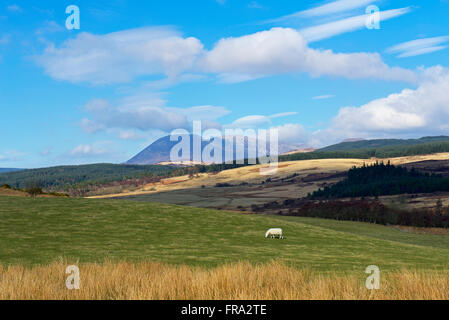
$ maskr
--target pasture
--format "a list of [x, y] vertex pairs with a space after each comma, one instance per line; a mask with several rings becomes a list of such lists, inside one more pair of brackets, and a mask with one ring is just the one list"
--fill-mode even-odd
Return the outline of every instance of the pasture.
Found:
[[[267, 263], [274, 260], [296, 268], [306, 268], [319, 272], [336, 272], [363, 271], [369, 265], [377, 265], [383, 270], [417, 269], [426, 270], [449, 270], [449, 242], [445, 235], [410, 234], [393, 228], [366, 224], [298, 218], [284, 218], [268, 216], [250, 215], [190, 207], [120, 200], [0, 197], [0, 265], [22, 265], [27, 266], [48, 264], [58, 260], [70, 263], [101, 263], [105, 261], [148, 262], [195, 266], [210, 268], [228, 263], [247, 262], [253, 264]], [[266, 230], [276, 227], [283, 228], [286, 240], [265, 239]]]

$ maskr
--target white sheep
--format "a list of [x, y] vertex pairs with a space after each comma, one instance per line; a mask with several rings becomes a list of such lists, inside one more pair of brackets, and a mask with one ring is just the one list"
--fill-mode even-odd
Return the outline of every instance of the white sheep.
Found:
[[274, 228], [270, 229], [266, 232], [265, 237], [266, 238], [270, 237], [271, 238], [275, 238], [284, 239], [283, 232], [283, 230], [279, 228]]

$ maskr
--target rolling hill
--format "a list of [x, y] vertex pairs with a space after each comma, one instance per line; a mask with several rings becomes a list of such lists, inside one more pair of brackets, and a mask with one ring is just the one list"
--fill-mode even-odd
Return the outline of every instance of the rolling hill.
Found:
[[[151, 183], [134, 190], [105, 194], [91, 195], [97, 198], [120, 198], [125, 197], [138, 201], [147, 201], [188, 205], [199, 207], [218, 208], [232, 210], [239, 210], [238, 207], [250, 208], [251, 204], [262, 204], [270, 201], [304, 197], [323, 186], [323, 183], [336, 183], [344, 178], [347, 171], [352, 168], [376, 163], [377, 159], [316, 159], [310, 160], [285, 162], [279, 163], [277, 171], [268, 177], [260, 174], [260, 169], [268, 167], [264, 165], [244, 166], [216, 172], [201, 172], [193, 177], [187, 175], [168, 178], [155, 183]], [[445, 174], [447, 163], [445, 159], [449, 159], [449, 153], [384, 159], [395, 165], [407, 166], [410, 170], [415, 163], [419, 163], [419, 168], [425, 172], [440, 174]]]
[[426, 155], [449, 152], [449, 140], [445, 137], [433, 137], [414, 140], [379, 140], [350, 142], [346, 142], [330, 147], [332, 150], [325, 148], [317, 150], [313, 152], [305, 153], [298, 153], [280, 156], [280, 161], [292, 161], [318, 159], [346, 159], [350, 158], [359, 159], [365, 159], [376, 158], [380, 159], [409, 156]]
[[120, 181], [131, 178], [138, 178], [143, 176], [158, 175], [166, 175], [176, 168], [169, 166], [163, 166], [151, 165], [147, 166], [131, 165], [107, 164], [90, 164], [92, 165], [68, 166], [63, 166], [7, 172], [0, 173], [0, 185], [7, 184], [15, 188], [19, 188], [23, 189], [28, 188], [31, 183], [37, 184], [44, 188], [57, 188], [61, 189], [65, 186], [82, 183], [94, 182], [99, 183], [105, 183], [113, 181]]
[[340, 151], [360, 149], [374, 149], [386, 147], [401, 146], [406, 146], [424, 144], [428, 143], [435, 142], [449, 141], [449, 136], [436, 136], [434, 137], [423, 137], [419, 139], [382, 139], [366, 140], [348, 141], [322, 148], [318, 150], [322, 152], [331, 151]]
[[[50, 188], [54, 190], [63, 190], [68, 186], [86, 183], [102, 184], [130, 179], [137, 179], [143, 177], [154, 177], [180, 175], [185, 175], [188, 168], [182, 168], [164, 165], [145, 165], [146, 162], [154, 163], [169, 159], [169, 151], [176, 142], [171, 142], [168, 136], [157, 141], [130, 160], [125, 164], [96, 164], [80, 166], [63, 166], [47, 168], [4, 172], [0, 172], [0, 185], [8, 184], [16, 188], [26, 188], [32, 183], [38, 183], [44, 188]], [[302, 152], [282, 155], [278, 158], [281, 163], [306, 160], [330, 159], [358, 159], [362, 160], [374, 158], [382, 159], [442, 154], [449, 152], [449, 137], [443, 136], [439, 137], [426, 137], [413, 140], [381, 140], [345, 142], [328, 148], [343, 150], [326, 150], [326, 148], [306, 153]], [[202, 165], [195, 167], [199, 173], [210, 172], [214, 173], [246, 165]], [[363, 148], [376, 145], [380, 147], [374, 148]], [[437, 160], [443, 160], [438, 155]], [[282, 148], [289, 148], [285, 144]]]
[[[437, 136], [433, 137], [425, 137], [418, 139], [383, 139], [346, 141], [338, 144], [315, 150], [310, 148], [306, 149], [298, 149], [298, 146], [285, 144], [279, 144], [280, 161], [308, 160], [313, 159], [348, 158], [352, 158], [367, 159], [373, 157], [381, 158], [428, 154], [444, 152], [449, 152], [449, 136]], [[131, 159], [125, 163], [130, 164], [146, 165], [150, 164], [167, 163], [170, 161], [170, 152], [174, 146], [179, 143], [176, 141], [170, 141], [170, 137], [166, 136], [156, 141]], [[193, 162], [193, 140], [194, 136], [190, 134], [190, 155], [180, 159], [186, 162]], [[244, 153], [244, 158], [248, 159], [248, 144], [245, 140]], [[218, 152], [222, 153], [222, 159], [225, 159], [225, 143], [223, 139], [223, 146]], [[234, 160], [239, 160], [234, 147], [232, 151]], [[209, 142], [202, 141], [201, 150], [203, 151]]]

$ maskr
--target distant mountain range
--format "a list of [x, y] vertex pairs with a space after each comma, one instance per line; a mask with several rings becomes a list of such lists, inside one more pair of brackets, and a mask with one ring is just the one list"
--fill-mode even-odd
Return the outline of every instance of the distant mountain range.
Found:
[[[179, 143], [178, 141], [171, 141], [169, 135], [156, 141], [125, 163], [128, 164], [133, 164], [146, 165], [170, 162], [170, 153], [173, 147]], [[282, 154], [293, 150], [297, 150], [302, 146], [298, 145], [280, 144], [279, 147], [278, 154]], [[184, 162], [193, 162], [193, 143], [194, 135], [189, 135], [190, 143], [190, 157], [177, 159]], [[222, 154], [222, 159], [225, 159], [225, 139], [223, 139], [221, 148], [215, 151]], [[245, 138], [244, 153], [244, 158], [248, 158], [248, 140]], [[239, 160], [237, 154], [235, 144], [232, 152], [233, 160]], [[201, 151], [203, 152], [206, 146], [211, 143], [208, 141], [202, 141], [201, 146]], [[269, 144], [267, 147], [269, 154]]]
[[409, 146], [437, 142], [449, 141], [449, 136], [435, 136], [433, 137], [425, 137], [418, 139], [376, 139], [372, 140], [354, 139], [349, 139], [341, 143], [322, 148], [317, 151], [341, 151], [361, 149], [373, 149], [386, 147], [403, 146]]
[[[408, 146], [417, 146], [432, 143], [445, 142], [449, 142], [449, 136], [435, 136], [433, 137], [425, 137], [418, 139], [375, 139], [371, 140], [355, 139], [348, 139], [340, 143], [319, 149], [306, 148], [302, 145], [288, 144], [280, 144], [278, 152], [281, 155], [288, 155], [306, 153], [317, 153], [326, 152], [364, 150], [371, 150], [397, 147], [402, 148]], [[170, 162], [170, 152], [174, 146], [178, 144], [178, 141], [170, 141], [170, 137], [166, 136], [158, 140], [153, 143], [127, 162], [125, 164], [133, 164], [146, 165], [164, 163]], [[193, 135], [190, 135], [190, 157], [186, 159], [182, 159], [182, 161], [191, 164], [193, 160]], [[225, 143], [223, 139], [222, 149], [216, 151], [222, 154], [222, 158], [225, 159]], [[201, 148], [202, 151], [211, 142], [203, 141]], [[246, 159], [248, 155], [248, 146], [246, 140], [244, 150]], [[237, 159], [235, 147], [233, 153], [233, 160]]]
[[[138, 179], [145, 176], [152, 175], [167, 176], [178, 170], [181, 175], [183, 169], [174, 166], [160, 165], [140, 165], [144, 163], [163, 163], [169, 160], [171, 148], [178, 142], [171, 142], [168, 136], [157, 141], [144, 150], [126, 164], [96, 164], [77, 166], [64, 166], [26, 170], [10, 168], [0, 168], [0, 185], [8, 184], [16, 188], [26, 188], [32, 183], [39, 183], [42, 187], [60, 190], [70, 186], [87, 183], [94, 185], [129, 179]], [[382, 159], [407, 156], [426, 155], [445, 152], [449, 152], [449, 136], [444, 136], [405, 140], [397, 139], [384, 139], [344, 142], [318, 150], [303, 148], [296, 146], [281, 145], [278, 152], [284, 154], [279, 157], [279, 162], [319, 159], [346, 159], [350, 158], [361, 159], [369, 159], [373, 157]], [[228, 167], [212, 166], [211, 171], [230, 169]], [[287, 153], [283, 150], [293, 150]], [[139, 165], [131, 165], [132, 162]], [[247, 147], [244, 152], [247, 154]]]

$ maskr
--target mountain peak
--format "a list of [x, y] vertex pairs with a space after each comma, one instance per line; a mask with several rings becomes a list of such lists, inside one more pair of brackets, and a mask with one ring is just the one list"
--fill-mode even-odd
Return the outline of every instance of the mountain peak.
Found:
[[[180, 142], [178, 141], [171, 141], [170, 136], [165, 136], [154, 142], [135, 156], [125, 163], [128, 164], [136, 164], [140, 165], [159, 164], [161, 163], [166, 164], [171, 162], [170, 155], [172, 148]], [[179, 159], [175, 162], [192, 163], [201, 163], [193, 159], [193, 140], [194, 135], [190, 134], [189, 136], [190, 140], [190, 157], [185, 159]], [[278, 153], [281, 154], [300, 148], [300, 145], [292, 144], [279, 144], [278, 149]], [[226, 148], [225, 141], [232, 137], [224, 137], [220, 150], [214, 150], [214, 152], [218, 152], [222, 154], [222, 159], [225, 159], [225, 152]], [[244, 159], [248, 158], [248, 137], [245, 137], [244, 154]], [[234, 161], [235, 160], [242, 160], [238, 157], [235, 142], [232, 151]], [[205, 147], [211, 143], [203, 140], [201, 143], [201, 151], [204, 151]], [[269, 147], [266, 148], [269, 154]]]

